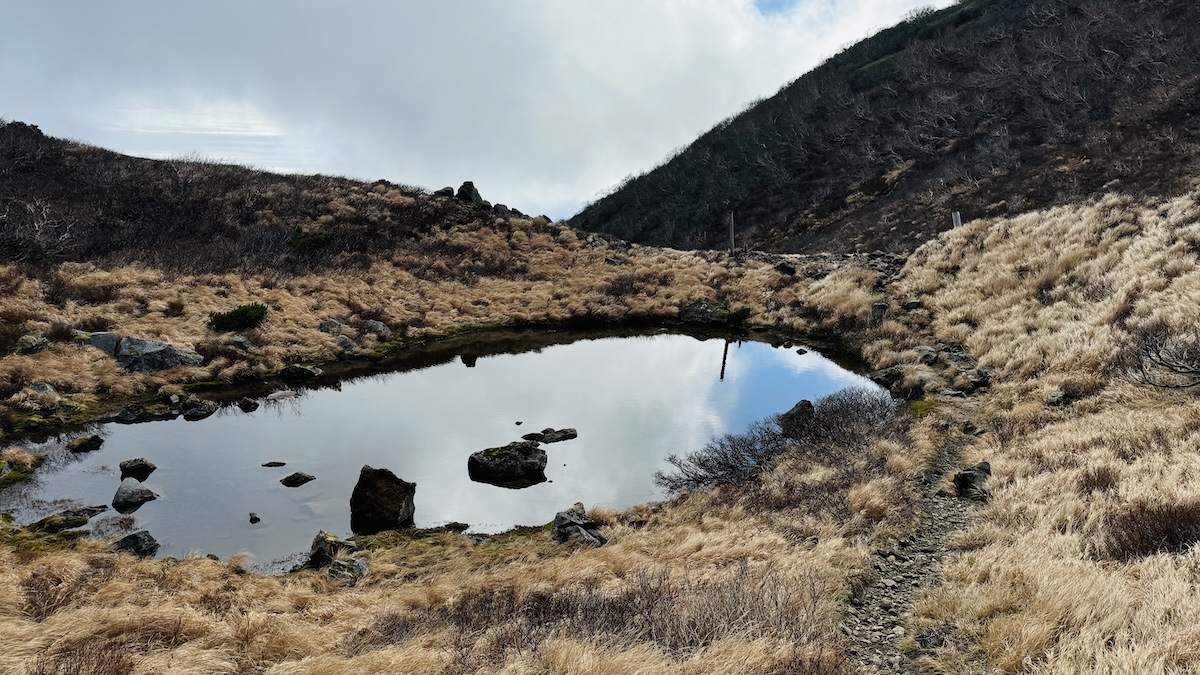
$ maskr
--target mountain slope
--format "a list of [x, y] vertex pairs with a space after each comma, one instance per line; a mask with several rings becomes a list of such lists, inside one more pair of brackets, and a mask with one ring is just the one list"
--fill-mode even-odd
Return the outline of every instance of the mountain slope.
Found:
[[951, 211], [960, 210], [966, 220], [1068, 203], [1103, 190], [1159, 195], [1179, 192], [1200, 174], [1200, 26], [1200, 6], [1188, 0], [969, 0], [940, 11], [922, 13], [849, 48], [768, 98], [716, 126], [674, 157], [585, 208], [570, 221], [575, 228], [612, 234], [640, 243], [686, 248], [728, 246], [727, 214], [733, 212], [740, 245], [777, 251], [909, 250], [951, 224]]

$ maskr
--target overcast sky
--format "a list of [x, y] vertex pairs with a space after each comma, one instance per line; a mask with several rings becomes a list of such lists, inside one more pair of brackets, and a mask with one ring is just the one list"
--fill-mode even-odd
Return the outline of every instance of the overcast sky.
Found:
[[387, 180], [434, 189], [472, 179], [487, 200], [558, 218], [567, 217], [627, 176], [642, 172], [755, 99], [769, 95], [846, 46], [896, 22], [918, 6], [946, 7], [952, 0], [292, 0], [210, 0], [183, 2], [156, 0], [6, 2], [0, 28], [0, 118], [37, 124], [44, 132], [146, 157], [174, 157], [198, 154], [267, 169]]

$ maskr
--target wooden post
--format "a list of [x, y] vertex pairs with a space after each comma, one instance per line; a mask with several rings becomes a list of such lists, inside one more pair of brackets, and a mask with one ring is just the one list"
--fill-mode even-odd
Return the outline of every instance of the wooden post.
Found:
[[730, 245], [730, 252], [732, 255], [735, 251], [735, 239], [734, 220], [733, 213], [731, 210], [728, 214], [729, 235]]
[[729, 340], [726, 338], [725, 342], [720, 374], [720, 381], [723, 381], [725, 373], [727, 357], [728, 356]]
[[953, 211], [952, 217], [953, 227], [957, 228], [962, 226], [962, 220], [961, 215], [959, 211]]

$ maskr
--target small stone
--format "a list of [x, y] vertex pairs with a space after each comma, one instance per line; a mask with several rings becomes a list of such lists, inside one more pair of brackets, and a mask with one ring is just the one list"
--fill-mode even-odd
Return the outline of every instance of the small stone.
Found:
[[272, 461], [261, 464], [262, 467], [275, 468], [279, 467], [286, 466], [286, 462]]
[[261, 522], [261, 519], [256, 513], [252, 512], [249, 515], [249, 521], [252, 525]]
[[891, 588], [895, 586], [896, 582], [892, 579], [883, 579], [882, 584], [886, 587]]
[[131, 477], [140, 482], [146, 480], [153, 471], [157, 468], [156, 465], [144, 458], [138, 458], [122, 461], [119, 465], [122, 480]]
[[261, 406], [256, 400], [244, 397], [237, 401], [237, 405], [240, 410], [245, 413], [250, 413], [255, 411]]
[[892, 631], [893, 635], [897, 637], [902, 637], [906, 633], [905, 629], [901, 626], [896, 626]]

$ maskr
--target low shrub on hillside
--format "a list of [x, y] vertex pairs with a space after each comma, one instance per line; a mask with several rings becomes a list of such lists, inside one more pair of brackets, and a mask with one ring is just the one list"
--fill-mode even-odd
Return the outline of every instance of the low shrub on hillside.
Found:
[[245, 330], [256, 327], [265, 319], [268, 309], [266, 305], [259, 303], [248, 303], [225, 312], [210, 312], [208, 326], [216, 331], [226, 331]]
[[1159, 503], [1139, 500], [1125, 506], [1108, 516], [1101, 545], [1101, 552], [1104, 557], [1115, 560], [1130, 560], [1159, 553], [1181, 553], [1200, 541], [1200, 501], [1190, 501], [1175, 503]]

